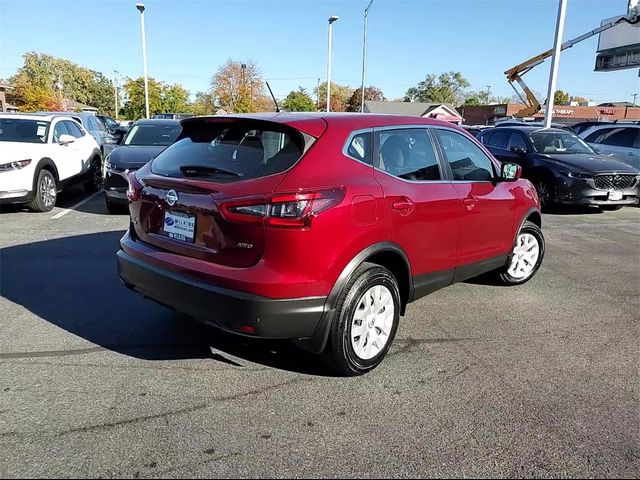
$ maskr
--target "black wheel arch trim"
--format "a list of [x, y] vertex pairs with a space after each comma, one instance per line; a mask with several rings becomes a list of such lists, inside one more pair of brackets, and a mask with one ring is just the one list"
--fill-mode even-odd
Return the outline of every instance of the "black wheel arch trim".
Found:
[[299, 341], [301, 347], [314, 353], [319, 353], [323, 351], [326, 346], [335, 311], [335, 307], [337, 300], [340, 296], [354, 271], [370, 257], [376, 254], [389, 251], [398, 254], [402, 258], [406, 265], [408, 276], [407, 280], [409, 287], [407, 302], [403, 302], [400, 315], [404, 315], [406, 305], [414, 296], [414, 284], [407, 253], [398, 244], [391, 242], [379, 242], [364, 249], [348, 262], [336, 281], [325, 302], [324, 313], [319, 323], [315, 333], [310, 339]]
[[518, 236], [518, 234], [524, 225], [527, 220], [534, 214], [536, 214], [540, 220], [539, 228], [542, 228], [542, 214], [538, 208], [532, 207], [524, 214], [515, 232], [514, 239], [514, 247]]
[[53, 171], [54, 176], [55, 180], [58, 185], [60, 184], [59, 174], [56, 166], [52, 159], [48, 157], [42, 157], [38, 162], [34, 171], [34, 174], [32, 191], [36, 193], [37, 184], [39, 173], [44, 167], [50, 167]]

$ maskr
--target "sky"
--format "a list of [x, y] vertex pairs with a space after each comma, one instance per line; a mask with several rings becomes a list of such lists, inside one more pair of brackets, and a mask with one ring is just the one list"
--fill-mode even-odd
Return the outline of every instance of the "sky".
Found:
[[[327, 20], [332, 14], [340, 17], [333, 27], [333, 81], [355, 87], [360, 85], [362, 62], [363, 11], [369, 0], [171, 0], [147, 0], [145, 16], [149, 75], [169, 83], [179, 82], [193, 94], [209, 88], [212, 74], [228, 59], [255, 61], [277, 96], [281, 98], [301, 86], [312, 92], [318, 80], [325, 81], [327, 73]], [[510, 97], [514, 94], [503, 73], [507, 69], [553, 46], [558, 0], [374, 0], [369, 14], [366, 83], [381, 88], [388, 99], [396, 99], [431, 73], [459, 71], [470, 81], [472, 90], [489, 90], [495, 95]], [[8, 78], [21, 66], [23, 53], [30, 51], [43, 52], [113, 76], [116, 69], [122, 77], [140, 77], [143, 71], [139, 13], [133, 0], [0, 0], [0, 78]], [[562, 53], [557, 88], [597, 101], [631, 101], [633, 93], [640, 93], [638, 70], [598, 73], [593, 71], [598, 40], [594, 37]], [[575, 37], [600, 25], [602, 19], [626, 13], [627, 0], [568, 0], [564, 40]], [[550, 64], [550, 58], [524, 77], [534, 91], [546, 93]]]

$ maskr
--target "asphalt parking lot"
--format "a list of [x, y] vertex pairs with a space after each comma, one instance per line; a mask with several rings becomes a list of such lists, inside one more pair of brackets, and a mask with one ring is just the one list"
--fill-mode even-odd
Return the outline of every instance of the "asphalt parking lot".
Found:
[[538, 275], [524, 287], [506, 288], [468, 282], [442, 290], [410, 306], [390, 355], [378, 369], [362, 378], [335, 378], [312, 357], [283, 342], [252, 342], [227, 336], [192, 323], [126, 290], [117, 280], [115, 254], [128, 217], [108, 215], [100, 193], [72, 210], [64, 210], [86, 197], [79, 188], [64, 195], [53, 213], [35, 214], [14, 209], [0, 215], [0, 322], [0, 477], [293, 477], [636, 477], [640, 476], [640, 208], [626, 208], [615, 213], [584, 210], [544, 216], [548, 255]]

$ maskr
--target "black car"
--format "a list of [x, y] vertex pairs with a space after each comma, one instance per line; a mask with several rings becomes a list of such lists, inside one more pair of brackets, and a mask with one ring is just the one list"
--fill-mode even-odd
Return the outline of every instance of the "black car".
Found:
[[174, 142], [182, 129], [178, 120], [168, 120], [144, 119], [136, 122], [132, 125], [125, 136], [116, 148], [105, 159], [104, 186], [106, 203], [109, 212], [116, 213], [123, 210], [127, 203], [126, 193], [128, 186], [127, 174], [140, 168]]
[[118, 122], [109, 116], [103, 115], [95, 115], [103, 124], [109, 133], [115, 137], [117, 141], [121, 141], [124, 136], [128, 130], [128, 128], [120, 125]]
[[640, 178], [639, 172], [631, 166], [606, 156], [600, 155], [575, 134], [561, 129], [545, 129], [527, 126], [496, 127], [481, 134], [478, 139], [501, 161], [519, 164], [523, 170], [523, 177], [528, 179], [535, 185], [543, 208], [547, 208], [555, 204], [578, 205], [596, 205], [605, 210], [615, 210], [638, 202], [638, 185]]

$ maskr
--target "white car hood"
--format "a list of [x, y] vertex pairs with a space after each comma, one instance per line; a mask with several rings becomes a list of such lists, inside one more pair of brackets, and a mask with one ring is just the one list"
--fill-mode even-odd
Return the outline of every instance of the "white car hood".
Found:
[[45, 156], [46, 156], [51, 146], [47, 144], [42, 144], [19, 142], [8, 142], [0, 141], [0, 164], [21, 160], [31, 159], [36, 161]]

